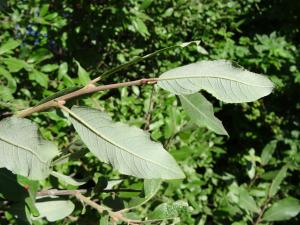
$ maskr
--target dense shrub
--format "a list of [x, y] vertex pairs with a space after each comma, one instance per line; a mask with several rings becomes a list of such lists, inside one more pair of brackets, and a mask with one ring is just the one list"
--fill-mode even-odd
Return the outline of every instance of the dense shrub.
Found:
[[[105, 84], [149, 77], [156, 77], [167, 70], [185, 64], [207, 59], [224, 59], [234, 61], [251, 71], [268, 75], [277, 86], [273, 94], [256, 102], [238, 105], [221, 103], [208, 94], [203, 93], [215, 106], [216, 114], [223, 122], [230, 137], [220, 136], [190, 123], [177, 98], [161, 90], [150, 87], [131, 87], [97, 93], [88, 98], [81, 98], [73, 101], [98, 109], [105, 109], [117, 121], [123, 121], [143, 128], [145, 116], [152, 101], [150, 132], [152, 139], [162, 142], [180, 165], [187, 177], [183, 180], [164, 182], [153, 199], [131, 216], [150, 216], [161, 203], [178, 203], [190, 206], [176, 212], [181, 224], [273, 224], [272, 218], [277, 221], [291, 219], [288, 223], [298, 225], [300, 217], [295, 215], [300, 211], [299, 205], [300, 193], [298, 187], [300, 152], [300, 105], [298, 96], [300, 83], [299, 54], [299, 15], [300, 6], [297, 0], [274, 0], [270, 1], [254, 0], [209, 0], [195, 1], [191, 0], [165, 1], [139, 0], [121, 1], [71, 1], [13, 0], [0, 2], [0, 46], [11, 46], [10, 50], [0, 53], [0, 103], [1, 119], [18, 111], [37, 104], [41, 100], [67, 88], [85, 85], [87, 81], [112, 68], [130, 61], [134, 56], [142, 55], [186, 41], [201, 40], [200, 47], [190, 46], [183, 49], [172, 49], [110, 76], [103, 76], [100, 82]], [[70, 122], [62, 116], [59, 109], [35, 114], [30, 117], [39, 126], [43, 138], [56, 142], [65, 153], [70, 152], [77, 161], [65, 161], [56, 165], [56, 170], [88, 181], [77, 189], [86, 189], [92, 197], [113, 208], [122, 208], [131, 198], [139, 196], [144, 184], [141, 180], [119, 174], [108, 165], [100, 163], [86, 148], [70, 127]], [[62, 189], [73, 189], [77, 188], [52, 177], [37, 184], [12, 174], [4, 169], [0, 170], [0, 224], [18, 224], [25, 219], [24, 205], [29, 194], [22, 187], [30, 186], [39, 191], [47, 188]], [[89, 206], [82, 211], [81, 203], [76, 203], [75, 211], [69, 216], [55, 224], [106, 224], [107, 215], [97, 215]], [[262, 209], [280, 215], [277, 219], [272, 215], [262, 223], [259, 218]], [[12, 196], [4, 190], [8, 185], [18, 196]], [[280, 183], [280, 190], [275, 187], [274, 180], [280, 180], [285, 179]], [[114, 190], [104, 191], [108, 183]], [[270, 186], [273, 181], [274, 194], [270, 194]], [[122, 179], [121, 183], [107, 182]], [[35, 224], [47, 224], [46, 220], [42, 221]], [[122, 192], [128, 188], [132, 192]]]

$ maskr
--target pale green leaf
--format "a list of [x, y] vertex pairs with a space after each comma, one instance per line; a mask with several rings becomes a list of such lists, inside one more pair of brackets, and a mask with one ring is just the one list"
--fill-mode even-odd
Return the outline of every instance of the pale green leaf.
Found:
[[40, 214], [40, 216], [39, 217], [35, 217], [32, 219], [37, 219], [45, 217], [48, 221], [52, 222], [63, 219], [64, 218], [70, 215], [74, 210], [75, 206], [71, 201], [67, 200], [58, 200], [54, 199], [56, 200], [52, 200], [36, 202], [36, 206]]
[[287, 198], [281, 200], [275, 203], [264, 213], [263, 218], [264, 221], [279, 221], [288, 220], [296, 216], [300, 211], [300, 204], [299, 200], [296, 199], [291, 197], [287, 197]]
[[104, 190], [110, 190], [115, 186], [119, 184], [123, 181], [122, 179], [119, 179], [115, 180], [111, 180], [107, 181], [107, 184]]
[[47, 75], [39, 71], [35, 70], [33, 70], [33, 71], [29, 73], [29, 80], [35, 81], [37, 83], [41, 86], [46, 88], [48, 87], [48, 83], [49, 79]]
[[21, 41], [17, 40], [10, 39], [2, 45], [0, 47], [0, 55], [5, 53], [9, 51], [14, 49], [20, 45]]
[[242, 187], [240, 187], [239, 192], [239, 201], [238, 203], [241, 208], [252, 212], [258, 213], [260, 209], [258, 207], [255, 201], [251, 195], [250, 197], [250, 195], [246, 189]]
[[266, 165], [270, 160], [271, 159], [273, 154], [275, 150], [277, 145], [277, 141], [276, 140], [272, 140], [274, 141], [269, 142], [264, 148], [261, 155], [261, 163], [262, 165]]
[[13, 95], [12, 90], [11, 91], [8, 87], [4, 86], [0, 86], [0, 99], [5, 101], [6, 102], [14, 99]]
[[173, 203], [167, 204], [169, 203], [163, 203], [156, 207], [152, 213], [151, 212], [148, 218], [151, 220], [156, 219], [166, 219], [175, 218], [179, 216], [181, 212], [187, 212], [189, 207], [187, 202], [183, 201], [180, 200]]
[[195, 93], [203, 89], [210, 93], [218, 99], [228, 103], [237, 103], [254, 101], [271, 93], [274, 86], [272, 82], [265, 76], [248, 71], [239, 67], [233, 66], [230, 62], [223, 60], [216, 60], [214, 61], [203, 61], [172, 69], [162, 74], [158, 80], [158, 86], [175, 94], [182, 95], [186, 95]]
[[275, 195], [279, 189], [280, 185], [286, 176], [287, 172], [287, 166], [283, 166], [274, 179], [270, 187], [269, 193], [269, 197], [270, 195], [271, 197]]
[[81, 66], [79, 62], [75, 60], [76, 63], [78, 67], [78, 72], [79, 84], [85, 85], [89, 83], [90, 79], [90, 76], [88, 72], [83, 68]]
[[7, 84], [8, 88], [12, 90], [12, 92], [15, 92], [17, 87], [16, 81], [11, 74], [12, 73], [10, 73], [2, 67], [0, 67], [0, 78], [1, 76], [5, 77], [6, 81], [7, 79]]
[[50, 164], [52, 160], [58, 153], [57, 147], [55, 145], [48, 141], [43, 140], [39, 135], [37, 126], [27, 119], [14, 117], [10, 117], [0, 121], [0, 168], [4, 167], [12, 171], [13, 173], [25, 176], [31, 179], [44, 179], [49, 175], [50, 171]]
[[21, 70], [22, 69], [30, 70], [33, 67], [27, 63], [23, 60], [11, 57], [9, 58], [7, 58], [3, 59], [3, 61], [7, 66], [9, 71], [12, 72], [17, 72]]
[[129, 205], [128, 209], [131, 209], [136, 208], [146, 203], [153, 198], [161, 186], [161, 182], [162, 183], [160, 179], [145, 179], [144, 182], [144, 197], [138, 197], [132, 198], [130, 202], [129, 201]]
[[46, 73], [50, 72], [54, 72], [53, 71], [58, 69], [58, 65], [56, 64], [48, 64], [44, 65], [41, 69], [42, 72], [46, 72]]
[[138, 31], [141, 35], [145, 37], [150, 35], [149, 34], [147, 27], [143, 21], [144, 20], [139, 19], [141, 18], [136, 17], [132, 22], [134, 27], [135, 27], [136, 31]]
[[84, 180], [77, 180], [69, 176], [59, 173], [55, 171], [53, 171], [52, 170], [51, 175], [57, 178], [67, 184], [75, 186], [80, 186], [86, 183], [86, 181]]
[[196, 94], [188, 95], [180, 95], [179, 97], [181, 101], [182, 105], [184, 109], [188, 114], [192, 121], [196, 123], [198, 126], [202, 127], [206, 127], [211, 130], [217, 133], [218, 134], [224, 135], [228, 135], [228, 134], [220, 120], [214, 116], [213, 107], [211, 103], [202, 95], [199, 93], [194, 93]]
[[68, 68], [68, 64], [65, 62], [63, 63], [59, 66], [58, 73], [58, 79], [61, 80], [66, 74], [67, 76]]
[[107, 114], [95, 109], [74, 106], [71, 111], [69, 111], [71, 121], [83, 141], [94, 154], [101, 160], [110, 164], [121, 173], [147, 179], [163, 178], [164, 179], [176, 179], [183, 178], [184, 175], [171, 155], [165, 150], [161, 144], [151, 141], [150, 137], [148, 133], [136, 127], [131, 127], [125, 124], [119, 123], [114, 123]]

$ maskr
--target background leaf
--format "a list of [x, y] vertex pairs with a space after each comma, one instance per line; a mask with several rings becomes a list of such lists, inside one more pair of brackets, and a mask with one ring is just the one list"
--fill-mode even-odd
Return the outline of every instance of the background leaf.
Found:
[[242, 209], [257, 213], [260, 211], [260, 210], [257, 205], [254, 199], [253, 198], [244, 187], [240, 187], [239, 190], [239, 201], [238, 203], [239, 205]]
[[180, 200], [173, 203], [167, 204], [169, 203], [163, 203], [156, 207], [152, 213], [150, 213], [149, 218], [150, 220], [155, 219], [167, 219], [174, 218], [178, 217], [181, 212], [182, 214], [182, 211], [188, 211], [188, 206], [187, 202], [183, 201]]
[[268, 163], [272, 157], [273, 154], [275, 150], [277, 145], [277, 141], [276, 140], [272, 140], [274, 141], [269, 142], [264, 148], [261, 155], [261, 164], [264, 165], [268, 164]]
[[287, 170], [287, 166], [283, 166], [285, 167], [282, 167], [280, 171], [278, 172], [276, 176], [272, 182], [271, 187], [270, 185], [269, 196], [271, 196], [271, 197], [275, 195], [279, 189], [279, 187], [286, 176]]
[[9, 51], [14, 49], [20, 45], [21, 41], [17, 40], [10, 39], [2, 45], [0, 47], [0, 55], [1, 55]]
[[224, 135], [228, 135], [228, 134], [220, 120], [214, 116], [213, 107], [211, 103], [202, 95], [199, 93], [194, 93], [196, 94], [188, 95], [180, 95], [179, 97], [181, 101], [182, 105], [184, 109], [188, 114], [194, 123], [195, 122], [198, 126], [203, 127], [203, 126], [219, 134]]
[[291, 197], [287, 197], [287, 198], [280, 200], [272, 205], [268, 210], [264, 213], [263, 218], [264, 221], [279, 221], [288, 220], [297, 215], [300, 211], [300, 204], [299, 200], [296, 199]]
[[90, 80], [90, 76], [88, 72], [83, 68], [82, 67], [79, 62], [75, 60], [76, 63], [78, 67], [78, 72], [79, 84], [84, 85], [88, 84]]

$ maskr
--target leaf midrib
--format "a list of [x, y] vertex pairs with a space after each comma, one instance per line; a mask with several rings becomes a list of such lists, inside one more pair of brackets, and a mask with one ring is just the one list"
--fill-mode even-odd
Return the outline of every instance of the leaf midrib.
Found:
[[216, 124], [216, 122], [215, 122], [210, 118], [203, 113], [199, 110], [198, 109], [196, 106], [191, 103], [192, 102], [188, 100], [190, 99], [188, 99], [183, 95], [179, 96], [186, 100], [187, 103], [193, 108], [206, 118], [211, 121], [212, 121], [212, 123]]
[[142, 160], [147, 161], [159, 166], [160, 167], [165, 168], [167, 170], [172, 172], [173, 173], [180, 174], [176, 172], [175, 172], [169, 168], [155, 162], [149, 159], [142, 158], [142, 157], [134, 153], [129, 150], [112, 141], [108, 138], [102, 134], [101, 134], [95, 129], [90, 125], [83, 120], [82, 118], [72, 111], [70, 110], [69, 112], [71, 115], [72, 116], [80, 122], [86, 127], [96, 134], [96, 135], [100, 137], [111, 144], [125, 151], [130, 154], [134, 155], [136, 157], [141, 159]]
[[[271, 88], [275, 87], [273, 85], [269, 86], [263, 86], [250, 83], [246, 83], [239, 80], [229, 78], [222, 76], [205, 76], [198, 75], [194, 76], [189, 76], [167, 77], [161, 77], [157, 78], [157, 81], [166, 81], [182, 79], [196, 79], [209, 78], [222, 79], [230, 81], [232, 81], [246, 85], [252, 86], [254, 87], [267, 88]], [[268, 79], [267, 77], [266, 79]]]
[[[15, 144], [5, 138], [1, 137], [0, 136], [0, 140], [7, 143], [7, 144], [12, 145], [18, 148], [20, 148], [28, 152], [29, 152], [35, 156], [36, 156], [37, 159], [41, 162], [45, 164], [48, 162], [43, 160], [42, 160], [37, 153], [30, 149], [26, 147]], [[16, 151], [18, 151], [17, 149]]]

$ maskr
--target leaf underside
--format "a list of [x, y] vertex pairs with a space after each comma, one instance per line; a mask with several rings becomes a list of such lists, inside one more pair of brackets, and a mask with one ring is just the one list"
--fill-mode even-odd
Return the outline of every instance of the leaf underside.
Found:
[[121, 123], [114, 123], [107, 114], [95, 109], [74, 106], [71, 111], [70, 120], [83, 141], [94, 154], [101, 160], [107, 163], [109, 163], [122, 174], [131, 175], [142, 178], [149, 179], [161, 178], [162, 179], [176, 179], [183, 178], [184, 175], [171, 155], [165, 150], [161, 144], [151, 141], [149, 134], [142, 130], [136, 127], [132, 127]]
[[44, 179], [49, 175], [50, 171], [50, 164], [52, 160], [58, 153], [58, 151], [55, 145], [48, 141], [42, 140], [39, 135], [37, 126], [27, 119], [14, 117], [10, 117], [0, 121], [0, 168], [4, 167], [16, 174], [22, 175], [27, 177], [31, 179]]
[[196, 94], [188, 95], [180, 95], [179, 97], [181, 102], [184, 109], [188, 114], [192, 121], [195, 122], [198, 126], [202, 127], [206, 127], [211, 130], [217, 133], [218, 134], [224, 135], [228, 135], [228, 134], [220, 120], [214, 116], [213, 106], [212, 105], [204, 96], [199, 93], [194, 93]]
[[162, 88], [175, 94], [182, 95], [187, 95], [195, 93], [203, 89], [210, 93], [218, 99], [227, 103], [237, 103], [254, 101], [271, 93], [274, 86], [272, 82], [265, 76], [248, 71], [242, 68], [233, 66], [230, 62], [223, 60], [217, 60], [213, 61], [203, 61], [194, 63], [173, 69], [170, 70], [162, 74], [159, 78], [157, 84]]

